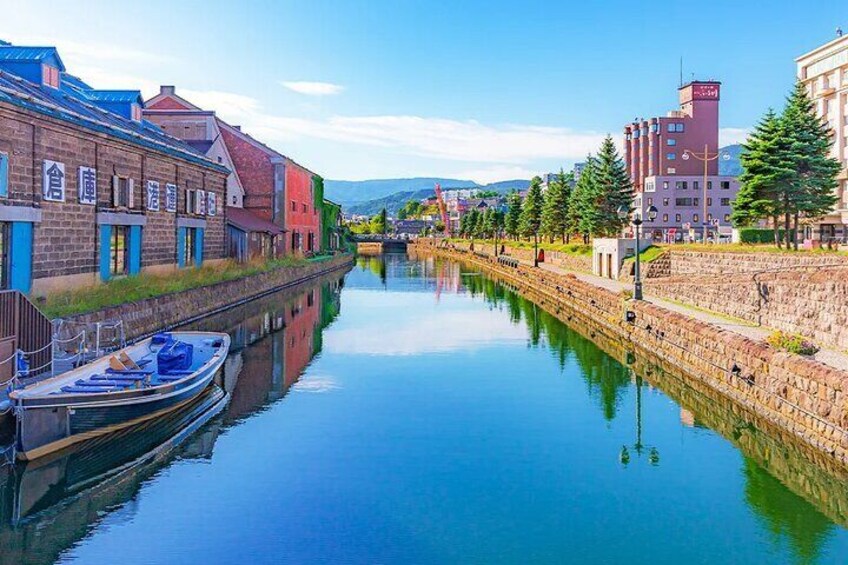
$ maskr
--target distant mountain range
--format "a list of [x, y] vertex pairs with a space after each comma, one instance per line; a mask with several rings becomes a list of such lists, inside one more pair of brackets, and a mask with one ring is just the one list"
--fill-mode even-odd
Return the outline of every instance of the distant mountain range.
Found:
[[730, 159], [726, 160], [722, 158], [719, 161], [719, 174], [722, 175], [739, 176], [743, 171], [740, 158], [742, 150], [742, 144], [734, 144], [720, 149], [720, 153], [726, 153], [730, 155]]
[[469, 188], [479, 186], [475, 182], [468, 180], [424, 177], [420, 178], [394, 179], [381, 179], [360, 181], [324, 180], [324, 193], [327, 198], [341, 204], [347, 209], [352, 205], [389, 196], [394, 193], [419, 191], [427, 189], [431, 191], [438, 182], [444, 189], [455, 188]]
[[[362, 202], [355, 202], [343, 207], [345, 213], [357, 215], [374, 215], [378, 212], [385, 207], [389, 216], [395, 216], [408, 200], [420, 200], [434, 195], [434, 189], [435, 181], [425, 189], [400, 191]], [[506, 194], [513, 190], [526, 190], [529, 186], [530, 181], [521, 179], [501, 181], [487, 185], [480, 185], [473, 183], [469, 186], [460, 186], [448, 184], [448, 182], [457, 182], [450, 179], [441, 179], [446, 182], [439, 183], [445, 191], [455, 188], [479, 188], [483, 190], [491, 190], [502, 194]], [[400, 180], [419, 180], [417, 179], [396, 179]]]
[[[529, 180], [519, 179], [495, 182], [487, 185], [480, 185], [472, 181], [437, 177], [424, 177], [403, 179], [382, 179], [359, 181], [325, 180], [325, 196], [342, 205], [346, 213], [358, 215], [373, 215], [385, 207], [390, 216], [394, 216], [408, 200], [420, 200], [434, 194], [434, 187], [438, 182], [444, 190], [459, 188], [477, 188], [496, 191], [502, 194], [506, 194], [513, 190], [526, 190], [529, 185]], [[736, 144], [720, 148], [721, 153], [727, 152], [730, 156], [729, 160], [719, 159], [719, 174], [737, 176], [742, 172], [740, 157], [743, 146]]]

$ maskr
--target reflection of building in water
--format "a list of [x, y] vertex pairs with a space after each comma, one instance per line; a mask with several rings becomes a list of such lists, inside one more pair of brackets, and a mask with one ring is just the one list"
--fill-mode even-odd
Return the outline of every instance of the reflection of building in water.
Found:
[[684, 425], [688, 427], [695, 427], [695, 417], [693, 413], [685, 408], [680, 407], [680, 422]]
[[[216, 384], [186, 406], [164, 416], [79, 445], [66, 455], [34, 461], [26, 466], [0, 465], [0, 563], [54, 563], [68, 547], [72, 547], [106, 514], [116, 510], [132, 513], [132, 504], [143, 483], [178, 456], [183, 459], [209, 459], [221, 428], [252, 413], [285, 394], [319, 350], [321, 331], [336, 319], [340, 308], [339, 295], [343, 281], [336, 275], [289, 289], [246, 304], [190, 325], [187, 329], [212, 329], [228, 331], [232, 338], [232, 348], [223, 370]], [[213, 418], [225, 409], [224, 418]]]

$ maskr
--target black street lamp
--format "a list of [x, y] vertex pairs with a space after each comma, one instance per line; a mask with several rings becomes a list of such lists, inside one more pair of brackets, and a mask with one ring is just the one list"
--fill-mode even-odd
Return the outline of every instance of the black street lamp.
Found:
[[[641, 212], [637, 211], [633, 213], [631, 219], [631, 209], [627, 206], [622, 205], [617, 211], [619, 218], [623, 221], [630, 219], [634, 226], [635, 242], [635, 259], [634, 282], [634, 300], [643, 300], [641, 275], [640, 270], [640, 228], [643, 222]], [[652, 205], [646, 210], [648, 221], [653, 222], [657, 216], [658, 212], [657, 208]]]

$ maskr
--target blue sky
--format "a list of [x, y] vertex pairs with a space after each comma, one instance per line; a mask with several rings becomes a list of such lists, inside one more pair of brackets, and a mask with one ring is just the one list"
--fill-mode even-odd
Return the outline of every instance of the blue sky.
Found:
[[595, 147], [607, 132], [619, 138], [622, 125], [636, 116], [660, 115], [675, 107], [680, 57], [684, 58], [684, 78], [716, 78], [723, 82], [721, 121], [724, 142], [738, 141], [769, 106], [780, 106], [793, 80], [797, 56], [833, 38], [838, 24], [848, 29], [848, 10], [840, 15], [835, 1], [812, 1], [732, 2], [557, 2], [265, 1], [84, 1], [0, 0], [0, 37], [18, 44], [56, 44], [69, 70], [100, 88], [140, 88], [147, 97], [156, 93], [160, 84], [174, 84], [180, 93], [328, 178], [349, 180], [437, 175], [488, 181], [524, 177], [570, 165]]

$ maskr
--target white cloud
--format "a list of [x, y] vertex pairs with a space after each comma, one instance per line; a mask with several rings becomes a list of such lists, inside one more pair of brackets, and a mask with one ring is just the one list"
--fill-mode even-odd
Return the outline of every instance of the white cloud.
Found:
[[467, 178], [481, 184], [486, 184], [503, 180], [524, 179], [528, 179], [534, 176], [553, 171], [532, 170], [519, 166], [492, 166], [494, 167], [465, 170], [455, 173], [451, 173], [452, 177], [463, 179]]
[[721, 128], [719, 132], [719, 145], [722, 147], [735, 144], [743, 143], [747, 138], [750, 133], [750, 129], [746, 128]]
[[323, 96], [339, 94], [344, 90], [343, 86], [331, 83], [323, 82], [297, 81], [280, 81], [281, 85], [290, 90], [298, 93], [310, 96]]
[[[238, 117], [245, 131], [270, 142], [309, 138], [368, 146], [382, 147], [398, 153], [419, 157], [475, 163], [496, 163], [511, 166], [514, 170], [537, 159], [577, 160], [597, 149], [605, 135], [597, 132], [580, 132], [565, 128], [515, 124], [484, 124], [474, 120], [461, 120], [410, 115], [336, 116], [318, 119], [276, 115], [264, 112], [257, 101], [246, 96], [231, 95], [240, 101]], [[215, 110], [225, 119], [231, 119], [231, 108], [226, 104], [197, 104]], [[226, 93], [217, 92], [208, 94], [222, 100]], [[198, 93], [198, 100], [205, 95]]]
[[201, 109], [216, 111], [223, 119], [236, 125], [240, 125], [243, 120], [253, 122], [259, 114], [260, 106], [257, 100], [249, 96], [223, 91], [197, 91], [189, 89], [178, 89], [176, 93]]

